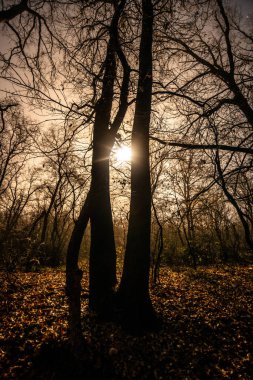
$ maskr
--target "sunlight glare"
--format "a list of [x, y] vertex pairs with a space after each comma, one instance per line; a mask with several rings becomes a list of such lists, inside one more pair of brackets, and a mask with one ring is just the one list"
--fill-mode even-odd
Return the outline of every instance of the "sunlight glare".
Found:
[[129, 147], [125, 146], [121, 146], [121, 147], [117, 149], [116, 153], [116, 157], [117, 161], [126, 162], [131, 160], [131, 149]]

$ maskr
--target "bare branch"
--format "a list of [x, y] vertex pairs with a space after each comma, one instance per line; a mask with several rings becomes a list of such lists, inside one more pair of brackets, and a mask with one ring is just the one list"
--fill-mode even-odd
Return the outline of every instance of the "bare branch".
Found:
[[27, 0], [20, 0], [22, 1], [18, 4], [13, 6], [7, 10], [4, 10], [0, 11], [0, 23], [3, 22], [9, 21], [22, 13], [27, 10]]
[[236, 146], [232, 146], [220, 144], [219, 145], [215, 144], [195, 144], [179, 142], [170, 141], [166, 141], [156, 137], [150, 135], [150, 139], [158, 142], [163, 145], [167, 146], [171, 146], [184, 148], [192, 150], [222, 150], [236, 152], [244, 153], [248, 154], [253, 155], [253, 149], [251, 148]]

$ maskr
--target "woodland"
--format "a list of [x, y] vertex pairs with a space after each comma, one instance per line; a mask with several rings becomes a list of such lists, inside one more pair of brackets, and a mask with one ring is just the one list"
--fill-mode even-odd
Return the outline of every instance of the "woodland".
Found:
[[244, 18], [233, 2], [222, 0], [60, 0], [4, 1], [0, 5], [0, 265], [0, 373], [3, 379], [234, 379], [252, 379], [253, 293], [253, 39], [252, 16]]

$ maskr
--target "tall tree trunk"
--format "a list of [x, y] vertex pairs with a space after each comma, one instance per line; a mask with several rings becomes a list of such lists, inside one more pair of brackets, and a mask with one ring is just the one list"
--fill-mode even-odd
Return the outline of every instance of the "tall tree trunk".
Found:
[[[105, 64], [105, 69], [102, 86], [102, 92], [101, 97], [96, 106], [96, 113], [94, 127], [92, 168], [91, 197], [90, 218], [91, 224], [91, 241], [90, 256], [89, 307], [103, 317], [110, 317], [112, 311], [112, 307], [114, 295], [114, 290], [117, 281], [116, 274], [116, 251], [113, 226], [110, 197], [110, 186], [109, 157], [119, 128], [124, 118], [128, 105], [128, 91], [130, 75], [130, 69], [120, 45], [118, 38], [118, 24], [120, 16], [125, 6], [126, 0], [122, 0], [115, 9], [115, 13], [111, 23], [110, 36]], [[113, 90], [116, 77], [116, 52], [123, 67], [123, 77], [118, 111], [113, 122], [110, 124], [114, 92]]]
[[149, 294], [150, 249], [151, 211], [151, 192], [149, 158], [149, 131], [151, 110], [152, 82], [152, 44], [153, 22], [153, 8], [151, 0], [142, 0], [142, 7], [143, 16], [139, 60], [139, 77], [135, 112], [132, 135], [132, 153], [133, 155], [131, 169], [131, 191], [130, 214], [127, 241], [123, 271], [121, 282], [119, 289], [119, 299], [122, 304], [124, 311], [126, 326], [133, 330], [137, 331], [143, 328], [150, 327], [156, 320]]
[[94, 125], [92, 168], [90, 215], [91, 229], [90, 269], [90, 279], [89, 283], [90, 289], [90, 293], [89, 304], [90, 308], [102, 315], [106, 315], [111, 308], [114, 289], [116, 282], [116, 252], [113, 227], [110, 198], [109, 177], [109, 157], [111, 149], [109, 145], [108, 132], [110, 121], [113, 98], [113, 89], [116, 72], [116, 68], [115, 53], [113, 43], [113, 39], [111, 38], [108, 45], [103, 81], [101, 98], [96, 106], [96, 113]]
[[[100, 314], [107, 315], [111, 312], [111, 304], [116, 278], [116, 253], [110, 200], [109, 183], [109, 157], [119, 128], [123, 120], [128, 107], [128, 98], [130, 74], [130, 68], [118, 40], [118, 22], [127, 0], [122, 0], [117, 6], [112, 20], [106, 58], [104, 65], [105, 69], [102, 86], [102, 94], [95, 107], [95, 117], [93, 143], [92, 174], [91, 188], [73, 231], [69, 245], [67, 254], [66, 273], [67, 291], [69, 302], [69, 314], [70, 338], [74, 347], [80, 345], [82, 339], [81, 326], [81, 305], [80, 301], [82, 272], [78, 266], [78, 259], [81, 241], [89, 219], [91, 220], [90, 278], [90, 307]], [[112, 124], [110, 126], [110, 119], [113, 100], [113, 87], [116, 73], [115, 50], [123, 67], [123, 77], [118, 111]]]

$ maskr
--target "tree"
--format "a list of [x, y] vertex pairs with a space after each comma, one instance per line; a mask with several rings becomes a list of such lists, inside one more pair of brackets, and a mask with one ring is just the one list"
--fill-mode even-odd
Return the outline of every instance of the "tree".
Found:
[[[55, 118], [55, 133], [62, 141], [54, 145], [58, 137], [49, 142], [48, 152], [42, 152], [47, 158], [44, 168], [45, 186], [38, 202], [38, 212], [33, 214], [30, 231], [40, 232], [42, 243], [52, 240], [53, 249], [62, 247], [64, 229], [61, 221], [71, 213], [77, 214], [74, 199], [78, 190], [73, 185], [75, 176], [68, 158], [72, 144], [79, 144], [76, 136], [86, 142], [84, 154], [85, 165], [90, 166], [90, 187], [82, 188], [87, 197], [83, 202], [68, 245], [66, 276], [70, 308], [70, 327], [73, 345], [76, 351], [81, 347], [81, 286], [82, 272], [78, 267], [79, 250], [87, 223], [91, 222], [90, 275], [89, 307], [104, 318], [112, 313], [116, 276], [116, 256], [110, 188], [110, 156], [129, 105], [136, 102], [132, 135], [131, 205], [123, 274], [118, 294], [128, 324], [135, 329], [152, 325], [156, 320], [149, 294], [150, 245], [152, 194], [154, 215], [159, 231], [160, 246], [157, 264], [159, 264], [166, 230], [163, 225], [167, 219], [177, 232], [183, 246], [186, 240], [194, 262], [195, 243], [204, 229], [199, 226], [194, 207], [196, 203], [190, 194], [192, 169], [201, 164], [200, 154], [193, 155], [190, 165], [175, 165], [177, 186], [184, 185], [183, 200], [175, 200], [172, 209], [166, 209], [167, 217], [162, 217], [150, 183], [149, 138], [173, 148], [178, 161], [186, 149], [204, 151], [205, 157], [212, 165], [210, 182], [198, 191], [203, 194], [219, 185], [239, 214], [249, 243], [252, 226], [252, 199], [250, 182], [252, 174], [252, 106], [251, 101], [252, 79], [252, 37], [233, 20], [221, 0], [189, 1], [183, 2], [141, 0], [143, 2], [109, 1], [69, 1], [63, 2], [41, 1], [29, 2], [21, 0], [19, 4], [2, 2], [0, 21], [5, 21], [5, 30], [11, 35], [10, 46], [0, 57], [1, 78], [14, 85], [14, 92], [35, 110], [42, 109], [43, 117]], [[151, 107], [153, 116], [164, 114], [167, 122], [153, 133], [150, 127]], [[165, 191], [158, 195], [165, 204], [166, 195]], [[12, 204], [18, 204], [15, 190]], [[161, 165], [161, 179], [166, 165]], [[140, 33], [140, 14], [143, 18]], [[135, 95], [137, 78], [138, 83], [136, 100]], [[176, 208], [179, 214], [171, 216]], [[84, 174], [77, 171], [77, 177]]]
[[1, 113], [0, 130], [0, 197], [0, 242], [2, 259], [4, 256], [6, 262], [14, 262], [14, 256], [16, 256], [16, 264], [21, 261], [22, 252], [18, 251], [17, 235], [20, 239], [20, 231], [24, 232], [27, 226], [25, 221], [24, 212], [30, 203], [30, 199], [36, 190], [35, 177], [34, 172], [27, 173], [27, 166], [32, 156], [32, 141], [31, 134], [35, 138], [37, 134], [37, 128], [24, 115], [22, 108], [16, 102], [5, 99], [1, 104], [0, 109]]
[[[9, 63], [2, 71], [7, 79], [16, 85], [27, 90], [26, 99], [36, 99], [32, 101], [35, 106], [37, 99], [44, 108], [56, 113], [65, 115], [67, 122], [72, 119], [76, 120], [82, 118], [88, 126], [94, 121], [92, 172], [90, 197], [94, 200], [90, 203], [89, 216], [91, 220], [90, 291], [90, 306], [98, 311], [102, 312], [108, 303], [102, 298], [111, 296], [116, 282], [115, 267], [115, 249], [109, 191], [109, 155], [121, 123], [123, 119], [128, 105], [127, 100], [130, 69], [120, 44], [118, 29], [118, 22], [124, 7], [125, 1], [118, 2], [97, 2], [94, 8], [82, 2], [68, 2], [64, 4], [64, 13], [59, 7], [45, 1], [40, 6], [33, 4], [32, 10], [26, 3], [22, 3], [18, 9], [12, 6], [9, 10], [14, 16], [9, 18], [13, 23], [6, 23], [8, 29], [17, 41], [15, 47], [17, 54], [13, 58], [13, 51], [2, 61]], [[70, 271], [80, 273], [77, 267], [76, 260], [79, 254], [72, 251], [74, 241], [75, 250], [81, 243], [81, 229], [74, 229], [67, 261], [67, 278]], [[123, 75], [120, 91], [118, 108], [113, 121], [111, 115], [112, 105], [118, 97], [114, 97], [115, 76], [118, 65], [116, 61], [116, 54], [122, 67]], [[60, 178], [51, 197], [49, 206], [43, 215], [42, 242], [45, 238], [48, 221], [60, 183]], [[28, 78], [32, 80], [27, 84], [16, 74], [13, 63], [15, 59], [20, 61], [22, 67], [28, 70]], [[94, 33], [93, 26], [86, 23], [85, 18], [86, 12], [88, 18], [94, 16], [94, 22], [97, 26]], [[27, 19], [27, 29], [23, 28], [21, 21], [14, 18], [19, 14]], [[87, 83], [92, 92], [84, 97], [83, 89]], [[62, 61], [67, 73], [63, 73], [57, 61]], [[83, 28], [76, 29], [73, 19], [77, 21]], [[48, 76], [46, 67], [47, 63], [52, 69]], [[68, 34], [65, 33], [65, 26], [63, 19], [67, 22]], [[82, 92], [82, 98], [76, 100], [75, 96]], [[109, 41], [105, 43], [104, 39], [105, 35], [109, 36]], [[73, 263], [69, 259], [71, 250], [73, 255]], [[104, 265], [108, 265], [108, 270], [104, 271]], [[7, 73], [14, 71], [13, 77]], [[49, 29], [48, 20], [52, 21]], [[59, 54], [56, 61], [54, 54]], [[112, 23], [105, 28], [106, 23]], [[85, 55], [85, 65], [82, 64]], [[72, 88], [72, 92], [65, 87]], [[28, 53], [30, 47], [32, 54]], [[72, 102], [68, 97], [70, 93]]]
[[[118, 32], [118, 24], [126, 2], [122, 1], [115, 6], [109, 29], [109, 37], [104, 64], [104, 71], [102, 79], [101, 95], [95, 105], [95, 115], [93, 131], [93, 148], [91, 178], [91, 187], [73, 231], [68, 250], [67, 259], [67, 289], [70, 305], [70, 324], [72, 336], [73, 346], [80, 345], [79, 341], [81, 333], [80, 310], [80, 297], [82, 273], [78, 267], [78, 255], [82, 238], [89, 219], [91, 223], [90, 276], [89, 306], [101, 316], [106, 317], [112, 313], [113, 296], [116, 283], [116, 254], [110, 198], [110, 187], [109, 162], [110, 154], [120, 126], [124, 118], [128, 105], [128, 97], [130, 74], [130, 69], [120, 44]], [[116, 53], [123, 68], [123, 75], [120, 92], [119, 105], [115, 117], [111, 121], [114, 93], [114, 86], [116, 78]]]
[[36, 133], [36, 128], [28, 126], [29, 122], [25, 118], [19, 106], [14, 102], [3, 102], [0, 106], [1, 115], [0, 134], [1, 139], [0, 148], [1, 157], [0, 166], [0, 194], [2, 194], [8, 189], [8, 184], [12, 177], [20, 171], [27, 159], [29, 150], [31, 143], [30, 133]]
[[[235, 208], [245, 230], [245, 237], [252, 251], [252, 244], [249, 237], [248, 217], [242, 219], [239, 202], [235, 202], [227, 195], [234, 193], [234, 198], [238, 197], [234, 188], [227, 192], [224, 185], [228, 188], [239, 179], [240, 173], [251, 175], [253, 113], [250, 92], [252, 88], [252, 36], [242, 28], [225, 6], [221, 0], [209, 1], [200, 5], [194, 1], [184, 3], [182, 7], [177, 7], [171, 21], [169, 30], [166, 18], [161, 18], [159, 30], [160, 34], [160, 41], [164, 40], [164, 47], [163, 58], [167, 55], [167, 63], [161, 69], [166, 80], [156, 81], [156, 86], [162, 86], [154, 92], [163, 98], [171, 112], [178, 121], [179, 127], [170, 128], [175, 137], [174, 141], [167, 141], [169, 145], [193, 149], [214, 150], [212, 162], [216, 166], [217, 180], [220, 185], [224, 178], [223, 188], [224, 192], [231, 203]], [[219, 169], [215, 151], [223, 151], [224, 168]]]
[[[64, 256], [63, 252], [68, 229], [72, 223], [72, 219], [70, 216], [78, 205], [78, 200], [81, 194], [86, 188], [86, 184], [89, 183], [89, 174], [82, 161], [82, 157], [78, 151], [76, 146], [78, 136], [72, 131], [72, 127], [66, 125], [59, 129], [53, 125], [48, 130], [42, 134], [40, 139], [33, 142], [37, 149], [37, 156], [39, 156], [37, 171], [42, 174], [41, 185], [40, 208], [31, 228], [31, 235], [37, 229], [38, 234], [41, 235], [37, 239], [38, 244], [44, 250], [49, 262], [53, 263], [57, 266]], [[65, 223], [61, 223], [63, 218], [65, 218]]]
[[149, 167], [149, 135], [151, 108], [152, 84], [152, 49], [153, 27], [153, 5], [151, 0], [142, 0], [142, 25], [140, 46], [139, 53], [139, 75], [135, 111], [132, 134], [132, 150], [131, 179], [131, 195], [129, 223], [123, 272], [119, 290], [119, 298], [125, 314], [125, 322], [130, 328], [138, 331], [143, 328], [153, 326], [156, 321], [149, 294], [150, 247], [151, 200], [150, 168]]

